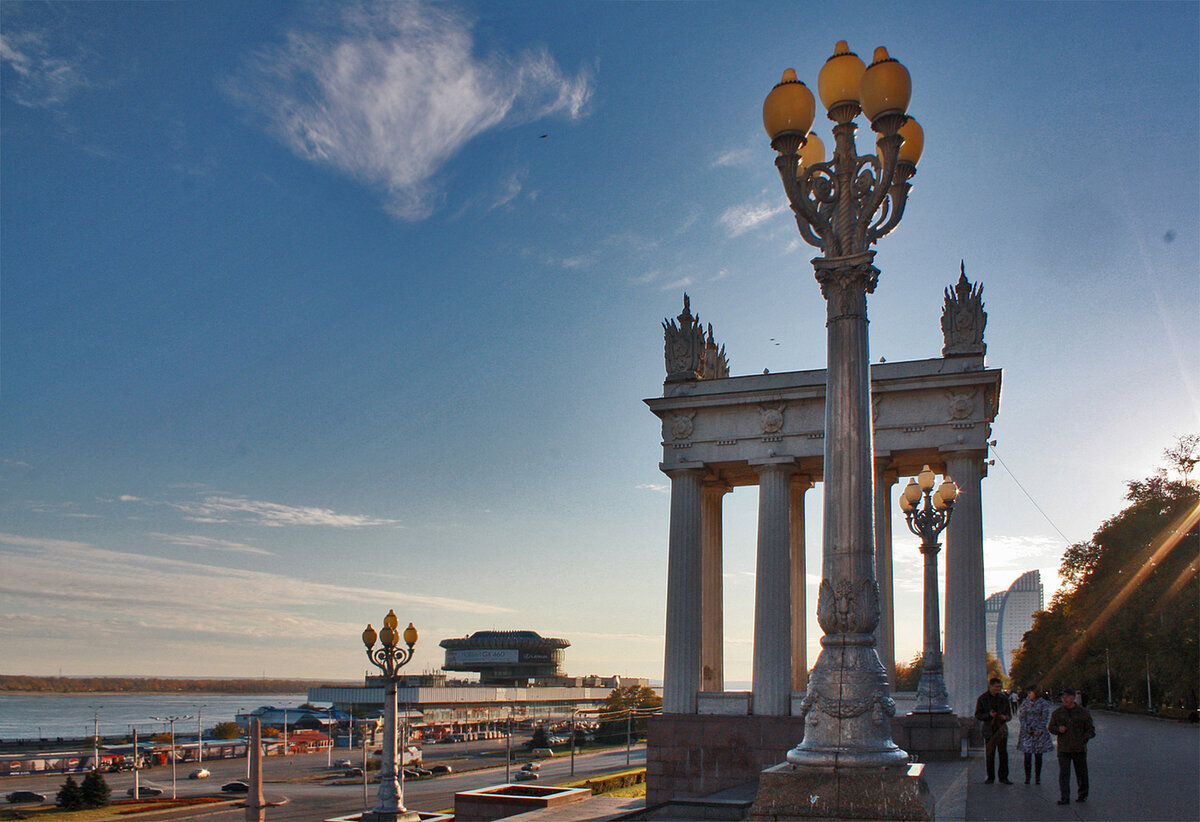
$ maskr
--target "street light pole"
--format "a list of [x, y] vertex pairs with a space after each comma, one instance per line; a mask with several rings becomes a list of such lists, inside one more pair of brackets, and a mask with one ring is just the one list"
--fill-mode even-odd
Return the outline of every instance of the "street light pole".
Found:
[[[381, 752], [382, 758], [378, 802], [370, 818], [400, 822], [417, 822], [419, 814], [407, 810], [403, 803], [403, 790], [397, 775], [397, 686], [400, 676], [400, 669], [411, 660], [418, 633], [412, 623], [404, 630], [402, 638], [397, 629], [398, 620], [394, 612], [390, 610], [378, 635], [369, 623], [362, 635], [368, 658], [382, 673], [386, 685], [384, 738]], [[398, 647], [401, 637], [408, 648]], [[375, 648], [376, 638], [382, 644]]]
[[98, 771], [100, 763], [99, 760], [99, 753], [98, 749], [99, 745], [98, 716], [103, 706], [88, 706], [94, 709], [94, 729], [93, 740], [94, 744], [93, 763], [93, 771]]
[[917, 691], [917, 701], [913, 713], [950, 713], [947, 688], [944, 682], [940, 633], [937, 556], [940, 547], [937, 538], [949, 523], [959, 490], [949, 477], [934, 491], [935, 475], [929, 466], [925, 465], [919, 475], [911, 480], [900, 496], [900, 506], [905, 515], [909, 530], [921, 539], [921, 551], [924, 557], [924, 645], [922, 659], [922, 670]]
[[202, 765], [203, 759], [203, 740], [202, 717], [202, 709], [208, 705], [204, 704], [201, 704], [198, 709], [197, 719], [198, 727], [198, 738], [197, 743], [198, 747], [197, 754], [197, 763]]
[[175, 722], [185, 720], [192, 718], [189, 714], [180, 716], [173, 715], [165, 717], [159, 717], [155, 716], [151, 718], [157, 721], [169, 722], [170, 728], [172, 776], [172, 799], [176, 799], [176, 785], [177, 781], [176, 768], [175, 733]]
[[[895, 712], [885, 672], [875, 649], [875, 632], [880, 616], [880, 599], [874, 571], [873, 494], [873, 450], [866, 300], [878, 281], [872, 244], [895, 228], [903, 213], [922, 140], [921, 129], [905, 112], [912, 91], [908, 71], [879, 47], [869, 68], [841, 41], [819, 74], [819, 92], [833, 126], [835, 145], [832, 160], [824, 162], [824, 146], [810, 132], [815, 113], [815, 99], [790, 68], [764, 101], [762, 120], [778, 156], [775, 162], [802, 238], [823, 253], [812, 261], [827, 307], [827, 357], [824, 453], [824, 527], [817, 617], [824, 634], [800, 712], [805, 722], [803, 741], [786, 755], [789, 763], [816, 768], [903, 767], [909, 756], [891, 740], [890, 719]], [[878, 134], [877, 154], [857, 155], [854, 118], [864, 113]]]

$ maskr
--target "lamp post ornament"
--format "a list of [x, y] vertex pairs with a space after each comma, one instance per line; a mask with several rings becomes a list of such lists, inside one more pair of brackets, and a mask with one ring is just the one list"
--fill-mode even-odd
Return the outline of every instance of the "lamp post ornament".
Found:
[[[841, 41], [818, 75], [818, 90], [833, 126], [833, 158], [826, 162], [823, 142], [811, 133], [816, 104], [812, 93], [789, 68], [764, 101], [762, 120], [778, 156], [775, 162], [802, 238], [822, 253], [812, 261], [827, 307], [827, 369], [824, 452], [824, 528], [817, 616], [824, 635], [800, 711], [805, 720], [804, 740], [786, 756], [796, 766], [866, 768], [904, 766], [909, 756], [891, 740], [890, 721], [896, 705], [889, 695], [886, 675], [875, 649], [875, 632], [881, 614], [874, 568], [873, 497], [873, 453], [866, 297], [877, 285], [873, 243], [896, 227], [902, 216], [923, 140], [921, 127], [905, 113], [912, 91], [908, 71], [879, 47], [869, 67]], [[875, 154], [857, 155], [854, 119], [864, 113], [877, 135]]]
[[[363, 819], [384, 819], [397, 822], [417, 822], [419, 814], [404, 808], [403, 794], [398, 775], [397, 710], [397, 683], [400, 677], [400, 669], [411, 660], [418, 633], [412, 623], [401, 634], [397, 631], [398, 619], [390, 609], [378, 634], [369, 623], [362, 635], [368, 658], [381, 672], [386, 685], [384, 736], [381, 751], [382, 756], [380, 782], [377, 805], [369, 815], [364, 814]], [[398, 646], [402, 638], [407, 648]], [[380, 644], [376, 647], [377, 638]]]
[[910, 531], [921, 539], [921, 551], [924, 557], [924, 639], [921, 674], [918, 685], [916, 706], [913, 713], [951, 713], [943, 673], [938, 596], [937, 556], [940, 546], [938, 536], [948, 525], [958, 493], [957, 487], [949, 477], [945, 477], [941, 485], [934, 491], [935, 475], [926, 464], [918, 476], [910, 480], [900, 497], [900, 504]]

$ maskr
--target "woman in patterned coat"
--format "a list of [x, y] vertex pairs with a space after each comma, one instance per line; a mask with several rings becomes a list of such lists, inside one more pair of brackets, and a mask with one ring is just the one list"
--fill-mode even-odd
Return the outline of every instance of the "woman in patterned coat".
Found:
[[1020, 725], [1019, 737], [1017, 747], [1024, 755], [1025, 784], [1029, 784], [1032, 763], [1037, 785], [1039, 784], [1043, 761], [1043, 754], [1054, 750], [1053, 739], [1048, 730], [1051, 708], [1049, 701], [1041, 694], [1036, 686], [1032, 686], [1027, 689], [1027, 697], [1021, 704], [1017, 712]]

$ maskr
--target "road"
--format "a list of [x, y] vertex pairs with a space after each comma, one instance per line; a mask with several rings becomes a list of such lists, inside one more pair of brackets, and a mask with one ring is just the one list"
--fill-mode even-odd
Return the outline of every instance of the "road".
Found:
[[[272, 822], [306, 822], [356, 812], [364, 808], [364, 789], [360, 780], [319, 777], [342, 771], [326, 767], [326, 753], [283, 757], [270, 757], [264, 760], [264, 790], [269, 800], [286, 799], [286, 803], [269, 809], [266, 817]], [[462, 765], [476, 770], [404, 782], [405, 804], [414, 810], [433, 811], [452, 807], [454, 793], [503, 783], [505, 779], [502, 750], [498, 744], [470, 743], [470, 762]], [[205, 761], [213, 776], [203, 780], [189, 780], [186, 775], [196, 768], [195, 763], [179, 763], [175, 790], [178, 796], [218, 795], [221, 784], [245, 778], [245, 759]], [[623, 749], [577, 755], [576, 778], [605, 773], [625, 767], [627, 753]], [[65, 777], [60, 774], [5, 780], [3, 793], [25, 788], [46, 794], [50, 803]], [[570, 779], [570, 757], [542, 760], [538, 784], [552, 784]], [[171, 794], [171, 767], [159, 766], [140, 772], [140, 784], [164, 788], [164, 797]], [[245, 819], [242, 808], [209, 809], [197, 809], [197, 816], [216, 822], [231, 822]], [[440, 745], [425, 749], [426, 765], [463, 753], [461, 745]], [[123, 797], [134, 782], [131, 773], [105, 775], [115, 797]], [[631, 751], [631, 765], [645, 764], [645, 750], [643, 745]], [[372, 782], [367, 789], [367, 807], [373, 807], [378, 784]], [[153, 812], [139, 815], [139, 821], [152, 822], [163, 817]], [[335, 759], [349, 756], [343, 750]], [[512, 765], [513, 775], [519, 767], [519, 763]]]

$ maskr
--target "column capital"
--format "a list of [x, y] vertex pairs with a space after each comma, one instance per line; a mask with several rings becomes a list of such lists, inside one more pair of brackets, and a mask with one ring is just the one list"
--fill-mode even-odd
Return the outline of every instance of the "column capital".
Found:
[[687, 475], [693, 473], [699, 474], [701, 479], [710, 475], [708, 469], [703, 463], [697, 462], [692, 463], [685, 463], [674, 465], [666, 463], [659, 463], [659, 470], [671, 477]]
[[799, 468], [794, 457], [772, 457], [756, 460], [749, 460], [747, 463], [755, 472], [761, 475], [765, 472], [773, 470], [783, 470], [790, 474], [797, 472]]
[[718, 492], [723, 495], [732, 492], [733, 486], [726, 480], [718, 475], [709, 473], [703, 480], [702, 486], [705, 491], [712, 492]]
[[798, 471], [792, 474], [791, 479], [791, 486], [793, 490], [798, 490], [807, 491], [813, 487], [814, 483], [811, 475], [806, 473], [801, 473]]

